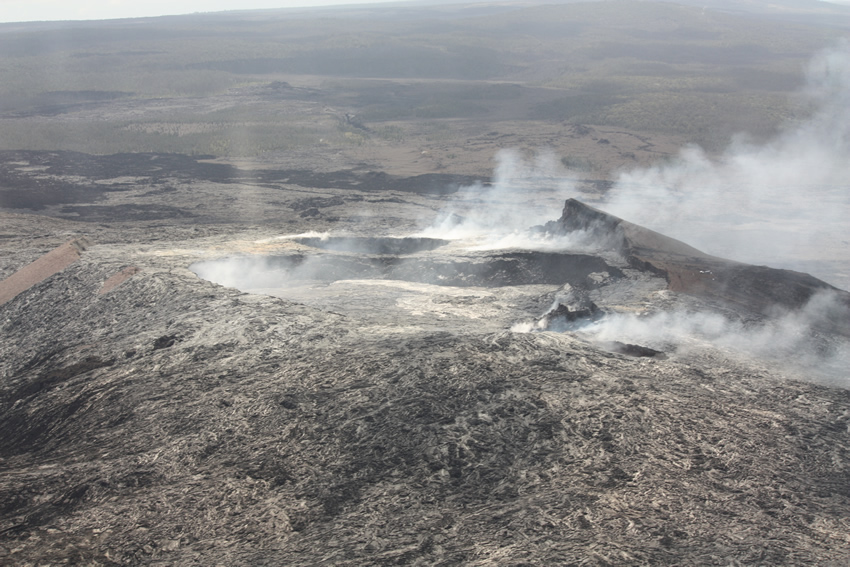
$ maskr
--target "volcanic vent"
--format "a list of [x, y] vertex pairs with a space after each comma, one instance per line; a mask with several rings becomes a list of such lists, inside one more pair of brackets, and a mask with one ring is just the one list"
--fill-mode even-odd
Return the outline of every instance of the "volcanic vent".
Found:
[[529, 230], [546, 238], [546, 251], [523, 249], [482, 250], [478, 242], [415, 237], [401, 238], [348, 235], [295, 235], [278, 239], [280, 250], [274, 254], [233, 256], [195, 263], [190, 267], [199, 277], [247, 292], [271, 295], [358, 318], [370, 324], [464, 331], [472, 322], [479, 330], [576, 332], [604, 349], [633, 356], [654, 357], [678, 351], [685, 343], [726, 344], [766, 359], [806, 358], [809, 353], [833, 353], [844, 348], [832, 336], [850, 337], [850, 295], [808, 274], [739, 263], [711, 256], [683, 243], [569, 198], [559, 219]]
[[203, 278], [248, 292], [272, 295], [338, 311], [383, 312], [399, 310], [405, 314], [404, 321], [420, 316], [444, 321], [455, 315], [474, 319], [487, 318], [505, 329], [515, 320], [540, 311], [564, 285], [585, 289], [598, 286], [601, 281], [623, 278], [622, 270], [599, 256], [561, 251], [506, 250], [480, 251], [464, 242], [425, 238], [390, 238], [331, 235], [319, 236], [298, 235], [280, 240], [283, 249], [277, 254], [227, 257], [193, 264], [190, 269]]

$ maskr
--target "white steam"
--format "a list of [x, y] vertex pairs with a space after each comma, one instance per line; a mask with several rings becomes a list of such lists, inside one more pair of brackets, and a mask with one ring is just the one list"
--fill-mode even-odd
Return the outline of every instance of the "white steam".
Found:
[[709, 253], [745, 262], [810, 271], [839, 285], [850, 283], [847, 249], [850, 244], [850, 114], [850, 43], [845, 42], [835, 48], [821, 53], [810, 62], [804, 94], [817, 110], [802, 124], [789, 125], [779, 136], [764, 145], [750, 144], [742, 137], [735, 139], [719, 157], [711, 158], [697, 146], [686, 147], [671, 163], [623, 173], [606, 200], [605, 211], [682, 240]]
[[419, 232], [416, 236], [466, 241], [473, 250], [520, 248], [531, 250], [553, 250], [585, 246], [589, 243], [579, 235], [572, 235], [568, 238], [557, 238], [550, 235], [529, 232], [529, 228], [553, 220], [553, 212], [558, 213], [563, 206], [564, 200], [574, 194], [574, 182], [566, 177], [566, 172], [552, 153], [543, 153], [526, 160], [513, 150], [502, 150], [496, 155], [497, 165], [491, 187], [476, 185], [460, 189], [449, 206], [444, 209], [430, 226]]
[[804, 378], [850, 388], [850, 347], [846, 341], [831, 340], [818, 336], [817, 327], [826, 322], [838, 309], [845, 318], [848, 312], [829, 291], [814, 295], [804, 308], [756, 324], [734, 321], [715, 313], [678, 311], [674, 312], [661, 312], [643, 316], [631, 314], [613, 314], [582, 328], [580, 332], [596, 341], [634, 343], [669, 351], [671, 347], [678, 353], [687, 353], [708, 346], [781, 364], [785, 367], [795, 367], [798, 372], [806, 372]]
[[[718, 157], [712, 157], [696, 145], [686, 147], [668, 163], [621, 173], [600, 207], [628, 221], [651, 228], [714, 255], [744, 262], [807, 272], [845, 289], [850, 287], [850, 87], [850, 41], [816, 55], [807, 69], [807, 85], [801, 94], [814, 110], [806, 121], [788, 124], [777, 137], [764, 144], [751, 143], [742, 133]], [[524, 161], [516, 151], [500, 151], [492, 187], [475, 186], [463, 189], [431, 226], [421, 232], [421, 236], [468, 240], [472, 249], [590, 250], [594, 245], [581, 235], [556, 238], [527, 230], [556, 218], [565, 198], [577, 196], [573, 182], [554, 155], [546, 154]]]
[[331, 237], [331, 233], [326, 231], [325, 232], [309, 231], [304, 233], [280, 235], [271, 238], [267, 238], [256, 240], [255, 243], [260, 244], [266, 244], [283, 240], [290, 240], [302, 238], [315, 238], [321, 240], [326, 240]]
[[335, 263], [323, 254], [300, 256], [280, 256], [250, 255], [215, 259], [192, 264], [189, 269], [201, 278], [227, 287], [231, 287], [251, 293], [257, 290], [295, 288], [307, 286], [327, 285], [333, 281], [358, 277], [376, 277], [365, 267], [343, 261]]
[[[521, 333], [570, 330], [596, 343], [603, 344], [615, 342], [645, 346], [667, 353], [676, 353], [680, 355], [700, 354], [703, 349], [720, 349], [730, 355], [739, 355], [771, 362], [796, 371], [801, 378], [843, 387], [850, 387], [850, 344], [845, 340], [820, 335], [818, 328], [828, 328], [831, 321], [850, 317], [850, 310], [831, 292], [825, 291], [814, 295], [802, 309], [777, 314], [774, 318], [758, 322], [734, 320], [717, 313], [681, 310], [641, 314], [629, 313], [611, 313], [594, 320], [586, 319], [564, 327], [544, 317], [537, 321], [526, 321], [515, 324], [510, 331]], [[552, 309], [565, 301], [557, 299]]]
[[294, 280], [300, 280], [309, 279], [309, 269], [305, 270], [303, 277], [293, 278], [289, 270], [283, 269], [274, 265], [269, 257], [259, 256], [244, 256], [200, 262], [190, 265], [190, 270], [203, 279], [217, 283], [224, 286], [245, 290], [259, 288], [275, 288], [290, 284]]

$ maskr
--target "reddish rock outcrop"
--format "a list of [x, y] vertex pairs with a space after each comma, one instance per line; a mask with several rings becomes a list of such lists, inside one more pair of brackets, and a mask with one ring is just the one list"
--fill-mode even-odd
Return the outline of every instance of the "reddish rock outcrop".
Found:
[[113, 290], [129, 279], [134, 275], [141, 271], [138, 267], [130, 266], [113, 275], [105, 281], [99, 290], [97, 295], [103, 295]]
[[23, 267], [9, 277], [0, 282], [0, 305], [3, 305], [28, 289], [69, 266], [80, 258], [81, 254], [90, 243], [84, 238], [80, 238], [68, 242], [60, 246], [31, 263]]

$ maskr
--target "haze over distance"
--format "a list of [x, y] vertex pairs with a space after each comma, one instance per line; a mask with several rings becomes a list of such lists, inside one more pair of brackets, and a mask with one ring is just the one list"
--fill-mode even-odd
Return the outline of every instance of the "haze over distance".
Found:
[[59, 0], [3, 0], [0, 4], [0, 23], [46, 21], [119, 19], [124, 18], [139, 18], [239, 10], [239, 11], [290, 8], [303, 8], [349, 4], [379, 3], [386, 0], [371, 0], [367, 3], [360, 0], [251, 0], [245, 1], [223, 0], [193, 0], [175, 1], [155, 0], [142, 3], [128, 0], [110, 0], [79, 2], [67, 2]]
[[[105, 57], [105, 47], [84, 48], [85, 42], [73, 45], [79, 51], [66, 59], [58, 50], [56, 58], [39, 60], [34, 69], [54, 68], [62, 79], [28, 83], [0, 99], [10, 109], [29, 100], [82, 97], [97, 83], [106, 96], [128, 97], [128, 92], [144, 98], [187, 94], [207, 96], [225, 92], [251, 76], [258, 84], [288, 70], [296, 78], [284, 77], [299, 86], [303, 74], [373, 76], [402, 80], [414, 65], [425, 65], [428, 81], [417, 84], [423, 94], [409, 103], [396, 97], [383, 100], [384, 92], [376, 89], [360, 99], [371, 132], [350, 124], [341, 126], [354, 129], [337, 137], [342, 148], [358, 140], [378, 152], [382, 135], [413, 135], [402, 129], [418, 121], [456, 132], [457, 146], [445, 152], [444, 163], [435, 160], [434, 167], [470, 174], [456, 169], [475, 145], [469, 143], [477, 135], [443, 119], [475, 119], [483, 124], [485, 116], [492, 133], [502, 128], [497, 122], [505, 117], [484, 107], [495, 99], [512, 112], [511, 116], [534, 119], [534, 128], [568, 119], [569, 122], [652, 128], [675, 122], [666, 108], [678, 109], [683, 124], [678, 150], [667, 148], [669, 159], [631, 163], [639, 147], [623, 146], [620, 163], [604, 167], [613, 184], [604, 199], [607, 211], [684, 241], [709, 253], [749, 263], [765, 264], [813, 273], [846, 289], [848, 280], [844, 249], [847, 241], [846, 93], [850, 92], [850, 59], [846, 41], [820, 54], [808, 73], [808, 86], [792, 95], [789, 84], [800, 80], [802, 62], [782, 62], [788, 53], [806, 49], [794, 44], [769, 57], [771, 67], [755, 59], [744, 69], [748, 50], [727, 54], [723, 45], [712, 46], [710, 39], [691, 46], [694, 61], [683, 62], [654, 51], [656, 42], [664, 40], [663, 30], [656, 29], [649, 2], [617, 3], [620, 18], [631, 7], [635, 17], [646, 17], [646, 44], [636, 43], [620, 51], [594, 52], [598, 37], [590, 36], [564, 60], [574, 62], [583, 53], [592, 53], [584, 64], [588, 69], [610, 69], [585, 76], [576, 69], [544, 68], [545, 52], [534, 53], [519, 72], [512, 66], [517, 48], [480, 52], [468, 49], [463, 37], [453, 49], [445, 34], [424, 41], [409, 53], [401, 49], [413, 40], [403, 35], [394, 43], [376, 43], [374, 48], [348, 61], [349, 49], [301, 43], [287, 52], [276, 42], [260, 50], [253, 43], [221, 56], [225, 61], [207, 60], [208, 48], [199, 46], [197, 60], [180, 52], [190, 37], [182, 36], [168, 47], [170, 65], [181, 59], [182, 68], [159, 67], [164, 43], [150, 42], [149, 49], [113, 53], [116, 62], [131, 57], [139, 64], [135, 71], [106, 75], [111, 65], [85, 65]], [[537, 154], [533, 164], [524, 162], [518, 141], [499, 137], [490, 156], [499, 163], [494, 173], [499, 202], [511, 203], [516, 185], [534, 184], [539, 175], [547, 178], [565, 177], [562, 194], [548, 203], [533, 203], [539, 214], [532, 220], [517, 214], [517, 208], [509, 204], [508, 223], [489, 210], [476, 210], [482, 221], [500, 229], [510, 226], [513, 230], [552, 220], [564, 196], [578, 196], [568, 179], [588, 175], [589, 164], [607, 148], [619, 145], [616, 139], [601, 138], [591, 150], [567, 146], [560, 155], [545, 146], [571, 135], [567, 130], [553, 134], [551, 139], [524, 143]], [[256, 17], [246, 10], [345, 3], [347, 0], [261, 0], [236, 3], [227, 0], [160, 2], [140, 6], [121, 0], [72, 4], [41, 0], [35, 2], [0, 1], [0, 20], [148, 16], [238, 9], [232, 19], [253, 22], [265, 19], [262, 11]], [[212, 124], [200, 135], [197, 147], [173, 144], [187, 138], [186, 128], [171, 136], [170, 123], [194, 124], [199, 115], [159, 118], [153, 102], [146, 118], [132, 125], [133, 133], [156, 134], [155, 140], [120, 147], [124, 152], [150, 149], [177, 152], [226, 153], [229, 146], [246, 148], [240, 152], [249, 155], [283, 147], [276, 139], [262, 140], [260, 119], [247, 126], [237, 115], [223, 115], [215, 123], [233, 126], [220, 132]], [[69, 136], [65, 130], [70, 124], [102, 125], [104, 120], [74, 120], [63, 124], [62, 117], [70, 113], [40, 118], [40, 127], [53, 129], [34, 141], [32, 125], [10, 116], [3, 135], [16, 130], [23, 133], [10, 147], [43, 147], [57, 150], [54, 140], [75, 140], [61, 149], [92, 151], [88, 144], [114, 136], [121, 141], [128, 138], [128, 128], [116, 123], [111, 130]], [[505, 81], [502, 91], [445, 91], [424, 94], [436, 79], [475, 81], [474, 69], [492, 69], [487, 76]], [[323, 149], [329, 132], [312, 129], [323, 118], [319, 113], [307, 131], [291, 117], [274, 124], [278, 138], [294, 140], [297, 136], [319, 143], [310, 150]], [[565, 26], [557, 28], [551, 39], [543, 33], [546, 28], [518, 28], [517, 34], [538, 33], [541, 40], [563, 41], [575, 12], [606, 2], [556, 6]], [[716, 128], [725, 117], [751, 116], [766, 106], [764, 124], [736, 124], [712, 139], [699, 139], [701, 132]], [[806, 99], [815, 114], [807, 120], [795, 115], [780, 98]], [[693, 18], [686, 26], [706, 26], [706, 38], [723, 37], [730, 22], [712, 24]], [[532, 98], [545, 95], [528, 76], [558, 88], [564, 98], [542, 102]], [[707, 79], [702, 65], [724, 60], [717, 77]], [[531, 93], [530, 112], [513, 112], [522, 102], [522, 92]], [[614, 28], [608, 41], [636, 42]], [[144, 41], [146, 27], [156, 25], [151, 19], [134, 26]], [[655, 67], [642, 67], [625, 56], [637, 54]], [[763, 126], [761, 139], [749, 138], [750, 126]], [[436, 148], [423, 146], [414, 153], [424, 160]], [[640, 105], [628, 107], [627, 100], [647, 91]], [[753, 41], [750, 24], [741, 28], [747, 34], [734, 42]], [[813, 0], [795, 4], [804, 8], [829, 5]], [[95, 154], [118, 151], [118, 146], [93, 148]], [[34, 34], [32, 45], [47, 41], [47, 33]], [[759, 104], [739, 103], [738, 90]], [[643, 122], [629, 124], [625, 118], [643, 113]], [[262, 53], [279, 53], [273, 62], [255, 56]], [[404, 95], [411, 87], [400, 82], [392, 87]], [[755, 88], [741, 79], [756, 72]], [[328, 100], [322, 108], [334, 108], [343, 99]], [[554, 43], [551, 52], [562, 52], [567, 44]], [[564, 165], [577, 166], [577, 171], [567, 176]], [[453, 60], [469, 53], [480, 59]], [[794, 119], [774, 121], [773, 116], [789, 115]], [[652, 82], [640, 73], [658, 73]], [[779, 128], [772, 136], [763, 135], [772, 126]], [[412, 109], [406, 114], [398, 112], [406, 103]], [[91, 23], [91, 39], [100, 24]], [[262, 34], [252, 34], [251, 42], [259, 42]], [[646, 85], [658, 82], [666, 86], [655, 89]], [[247, 116], [260, 116], [255, 106]], [[708, 4], [722, 4], [723, 0], [708, 0]], [[281, 30], [268, 35], [277, 40]], [[700, 8], [689, 8], [692, 17]]]

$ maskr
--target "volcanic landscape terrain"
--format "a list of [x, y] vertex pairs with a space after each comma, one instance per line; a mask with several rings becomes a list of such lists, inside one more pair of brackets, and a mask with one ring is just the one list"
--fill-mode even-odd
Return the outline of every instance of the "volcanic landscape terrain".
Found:
[[[725, 4], [588, 3], [353, 9], [337, 19], [324, 12], [255, 12], [160, 19], [127, 23], [8, 25], [0, 36], [7, 71], [61, 59], [107, 90], [34, 88], [25, 72], [18, 88], [5, 85], [0, 158], [0, 565], [847, 565], [850, 560], [850, 297], [847, 291], [847, 165], [825, 149], [811, 172], [811, 204], [799, 204], [788, 191], [763, 209], [722, 208], [734, 164], [768, 163], [790, 187], [794, 151], [836, 125], [825, 146], [841, 156], [848, 146], [846, 114], [847, 91], [797, 104], [804, 78], [795, 66], [825, 60], [850, 87], [850, 54], [842, 43], [841, 7], [811, 9], [792, 18], [771, 12], [732, 13]], [[781, 265], [724, 258], [681, 227], [715, 228], [717, 241], [794, 232], [823, 209], [819, 231], [793, 253], [811, 262], [815, 276]], [[684, 169], [721, 196], [714, 209], [683, 206], [694, 187], [674, 178]], [[104, 64], [144, 60], [132, 90], [119, 70], [94, 71], [93, 58]], [[730, 150], [721, 142], [744, 113], [755, 134]], [[681, 191], [673, 198], [645, 188], [661, 177]], [[723, 42], [748, 30], [756, 47]], [[733, 195], [769, 200], [740, 184]], [[701, 143], [705, 152], [676, 153], [687, 142]], [[671, 226], [642, 226], [652, 212]], [[460, 38], [475, 38], [479, 50], [458, 48]], [[676, 58], [659, 45], [690, 46]], [[388, 54], [422, 63], [412, 71]], [[698, 114], [721, 102], [713, 121]], [[661, 104], [664, 124], [648, 128]], [[274, 37], [285, 56], [268, 55]], [[213, 61], [209, 37], [223, 46]], [[260, 30], [250, 37], [227, 26]], [[426, 48], [438, 36], [447, 49]]]

